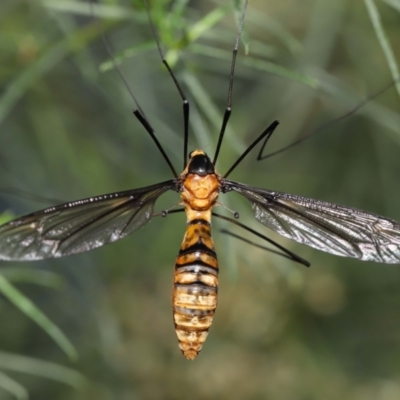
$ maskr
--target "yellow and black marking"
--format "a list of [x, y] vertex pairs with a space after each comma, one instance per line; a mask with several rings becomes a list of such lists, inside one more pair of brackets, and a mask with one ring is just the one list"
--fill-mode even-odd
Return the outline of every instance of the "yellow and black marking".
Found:
[[221, 178], [216, 172], [214, 166], [208, 156], [201, 150], [196, 150], [190, 153], [189, 163], [179, 178], [181, 203], [185, 208], [187, 219], [187, 229], [175, 264], [173, 293], [172, 298], [174, 323], [181, 351], [187, 359], [194, 359], [201, 349], [208, 334], [208, 330], [212, 322], [217, 304], [218, 280], [218, 263], [211, 234], [211, 217], [212, 209], [217, 203]]
[[194, 359], [200, 351], [205, 340], [214, 315], [217, 304], [218, 280], [218, 263], [211, 234], [211, 226], [210, 221], [211, 211], [204, 211], [197, 214], [196, 218], [187, 222], [187, 229], [175, 265], [173, 300], [173, 310], [175, 327], [179, 342], [179, 347], [187, 359]]

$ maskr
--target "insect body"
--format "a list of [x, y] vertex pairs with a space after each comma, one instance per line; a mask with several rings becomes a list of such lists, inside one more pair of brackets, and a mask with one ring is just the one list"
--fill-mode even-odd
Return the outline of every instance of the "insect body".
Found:
[[[183, 173], [175, 179], [143, 188], [85, 199], [42, 210], [10, 222], [0, 227], [0, 260], [33, 260], [77, 254], [123, 238], [145, 225], [154, 216], [154, 205], [157, 199], [169, 189], [179, 193], [187, 215], [187, 230], [175, 263], [174, 286], [172, 299], [175, 326], [181, 350], [188, 359], [193, 359], [199, 352], [210, 327], [217, 303], [218, 263], [210, 230], [212, 209], [217, 204], [218, 194], [234, 191], [246, 197], [251, 203], [255, 218], [278, 234], [323, 251], [337, 255], [384, 263], [400, 263], [400, 224], [394, 220], [348, 207], [294, 195], [257, 188], [225, 179], [218, 174], [208, 156], [201, 149], [191, 152], [189, 162]], [[307, 263], [287, 250], [286, 254], [295, 261]]]
[[220, 188], [220, 176], [216, 173], [213, 165], [207, 155], [201, 149], [191, 152], [190, 161], [180, 178], [182, 182], [180, 193], [187, 217], [187, 229], [175, 264], [174, 287], [172, 299], [175, 327], [179, 342], [179, 346], [186, 358], [194, 360], [207, 336], [217, 305], [218, 277], [218, 262], [211, 233], [211, 212], [217, 200]]
[[[154, 215], [154, 206], [158, 198], [166, 192], [171, 190], [179, 193], [187, 216], [187, 227], [185, 236], [175, 263], [174, 286], [172, 301], [175, 327], [181, 350], [187, 359], [194, 359], [200, 350], [210, 328], [217, 304], [218, 276], [218, 263], [211, 234], [211, 217], [219, 195], [233, 191], [245, 197], [251, 204], [256, 219], [276, 233], [300, 243], [336, 255], [384, 263], [400, 263], [400, 223], [382, 216], [318, 200], [255, 187], [226, 179], [230, 174], [258, 143], [263, 142], [262, 149], [278, 125], [277, 121], [273, 122], [243, 153], [222, 177], [216, 172], [215, 165], [231, 110], [231, 100], [235, 60], [245, 12], [244, 10], [232, 59], [228, 96], [228, 103], [223, 120], [215, 155], [213, 161], [201, 150], [196, 150], [189, 154], [189, 161], [186, 165], [188, 136], [189, 104], [167, 62], [163, 60], [183, 99], [184, 123], [184, 171], [179, 176], [155, 135], [152, 127], [132, 95], [137, 107], [133, 113], [152, 138], [172, 171], [174, 178], [151, 186], [74, 201], [27, 215], [0, 226], [0, 260], [38, 260], [82, 253], [121, 239], [133, 233], [150, 221]], [[280, 250], [280, 254], [302, 264], [309, 265], [306, 261], [269, 239], [264, 237]]]

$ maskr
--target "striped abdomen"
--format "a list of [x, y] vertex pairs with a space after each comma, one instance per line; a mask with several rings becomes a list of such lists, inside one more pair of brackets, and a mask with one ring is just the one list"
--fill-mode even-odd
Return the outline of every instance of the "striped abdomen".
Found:
[[185, 235], [175, 264], [174, 281], [174, 288], [172, 297], [174, 321], [180, 349], [187, 359], [194, 359], [201, 349], [208, 334], [208, 330], [212, 322], [217, 303], [218, 279], [218, 263], [210, 228], [211, 210], [197, 213], [196, 218], [188, 221]]

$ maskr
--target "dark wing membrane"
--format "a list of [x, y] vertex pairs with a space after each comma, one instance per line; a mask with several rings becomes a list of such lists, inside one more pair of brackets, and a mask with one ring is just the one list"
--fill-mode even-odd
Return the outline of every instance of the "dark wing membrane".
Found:
[[60, 257], [84, 252], [118, 240], [132, 233], [149, 222], [153, 215], [154, 205], [158, 197], [168, 190], [176, 190], [176, 183], [173, 179], [148, 187], [94, 197], [63, 204], [27, 215], [0, 226], [0, 260], [36, 260], [54, 257]]
[[233, 190], [243, 195], [251, 202], [255, 217], [260, 222], [282, 236], [323, 251], [340, 256], [357, 258], [366, 261], [372, 261], [386, 263], [400, 263], [400, 223], [396, 221], [374, 214], [348, 207], [299, 196], [256, 188], [235, 182], [226, 180], [221, 188], [224, 192]]

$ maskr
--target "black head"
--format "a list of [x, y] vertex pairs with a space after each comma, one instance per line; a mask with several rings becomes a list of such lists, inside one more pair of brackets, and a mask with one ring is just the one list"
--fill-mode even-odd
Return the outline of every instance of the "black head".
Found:
[[215, 174], [215, 169], [213, 164], [209, 158], [204, 152], [199, 150], [194, 150], [189, 155], [190, 160], [188, 166], [188, 173], [195, 174], [202, 176], [209, 174]]

